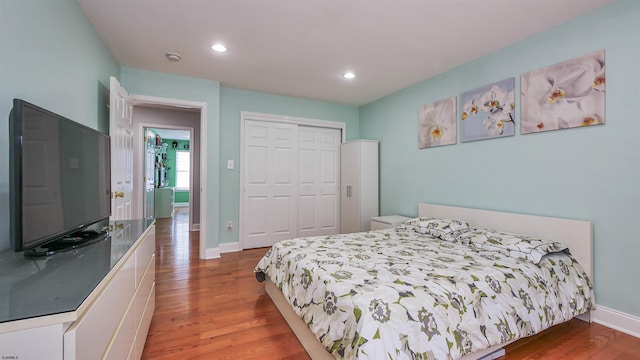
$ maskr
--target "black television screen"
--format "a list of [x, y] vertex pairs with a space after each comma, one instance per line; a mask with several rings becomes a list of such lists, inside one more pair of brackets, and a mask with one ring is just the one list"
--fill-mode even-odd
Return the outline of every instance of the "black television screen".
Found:
[[34, 248], [81, 230], [110, 216], [111, 212], [110, 187], [110, 140], [109, 136], [20, 99], [14, 99], [10, 120], [10, 226], [11, 240], [16, 252]]

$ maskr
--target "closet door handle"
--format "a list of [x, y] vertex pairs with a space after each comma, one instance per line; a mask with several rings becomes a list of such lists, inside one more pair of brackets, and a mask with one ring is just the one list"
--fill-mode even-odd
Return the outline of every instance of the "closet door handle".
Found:
[[352, 187], [351, 185], [347, 185], [346, 193], [347, 197], [351, 197], [352, 195]]

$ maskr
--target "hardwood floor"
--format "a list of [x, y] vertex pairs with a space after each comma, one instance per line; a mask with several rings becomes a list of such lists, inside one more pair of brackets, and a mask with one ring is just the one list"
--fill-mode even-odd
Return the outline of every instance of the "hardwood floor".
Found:
[[[156, 307], [142, 358], [149, 359], [310, 359], [264, 291], [264, 286], [255, 280], [252, 270], [267, 249], [259, 249], [223, 254], [220, 259], [198, 260], [198, 232], [188, 232], [188, 214], [184, 210], [175, 212], [174, 218], [157, 220], [156, 231], [157, 250], [156, 271]], [[507, 354], [499, 359], [640, 359], [640, 339], [596, 324], [588, 324], [578, 320], [573, 321], [554, 327], [536, 336], [518, 341], [506, 348]]]

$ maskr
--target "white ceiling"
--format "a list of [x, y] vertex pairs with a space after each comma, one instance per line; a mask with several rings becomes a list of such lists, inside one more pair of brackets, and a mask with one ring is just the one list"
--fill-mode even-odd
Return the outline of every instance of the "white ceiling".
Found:
[[[615, 0], [243, 0], [77, 0], [121, 66], [219, 81], [223, 86], [268, 93], [356, 105], [362, 105], [463, 64], [610, 3]], [[216, 42], [223, 42], [230, 51], [224, 54], [214, 53], [209, 47]], [[180, 62], [170, 62], [164, 57], [167, 52], [179, 53], [182, 58]], [[354, 71], [358, 77], [352, 80], [343, 79], [342, 74], [348, 70]]]

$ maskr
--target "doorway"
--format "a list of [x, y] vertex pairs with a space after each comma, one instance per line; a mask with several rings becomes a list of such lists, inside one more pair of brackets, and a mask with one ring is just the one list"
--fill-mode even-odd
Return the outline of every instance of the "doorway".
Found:
[[145, 170], [145, 190], [143, 195], [146, 206], [144, 210], [145, 218], [152, 216], [157, 219], [171, 217], [180, 210], [181, 223], [185, 223], [185, 217], [189, 226], [187, 231], [193, 231], [193, 221], [191, 221], [191, 202], [194, 164], [192, 162], [193, 158], [191, 149], [193, 128], [186, 129], [152, 128], [142, 127], [147, 139], [147, 143], [152, 142], [152, 147], [147, 146], [144, 166]]
[[[136, 138], [143, 137], [147, 129], [156, 129], [154, 133], [156, 140], [154, 164], [160, 165], [154, 167], [156, 172], [154, 177], [158, 182], [154, 184], [156, 196], [161, 193], [165, 194], [162, 198], [167, 203], [159, 209], [164, 209], [172, 203], [174, 198], [171, 188], [175, 188], [176, 172], [176, 155], [178, 151], [189, 150], [189, 184], [179, 191], [180, 202], [189, 206], [189, 231], [196, 231], [200, 230], [200, 193], [191, 189], [200, 189], [200, 122], [200, 112], [178, 108], [146, 106], [134, 106], [133, 119], [134, 131], [142, 135], [133, 134]], [[136, 179], [134, 173], [134, 183], [139, 184], [144, 183], [142, 172], [144, 159], [140, 159], [138, 165], [134, 164], [135, 171], [140, 177]], [[145, 204], [145, 198], [146, 192], [139, 188], [137, 193], [134, 189], [134, 195], [141, 200], [140, 204]], [[145, 209], [135, 209], [142, 215]], [[164, 211], [160, 215], [165, 218], [168, 214]], [[154, 204], [154, 210], [159, 207]]]
[[[189, 133], [190, 142], [189, 146], [190, 154], [190, 180], [188, 200], [189, 225], [188, 231], [200, 231], [198, 256], [202, 259], [207, 258], [206, 237], [206, 225], [199, 220], [206, 218], [206, 190], [200, 185], [206, 183], [206, 164], [200, 155], [206, 152], [206, 142], [201, 142], [201, 135], [206, 133], [206, 103], [182, 100], [134, 95], [133, 100], [134, 107], [133, 114], [134, 150], [134, 184], [141, 184], [133, 189], [137, 204], [141, 204], [133, 209], [137, 217], [143, 217], [145, 212], [144, 189], [144, 178], [145, 128], [158, 128], [185, 131]], [[167, 146], [173, 146], [171, 141]]]

